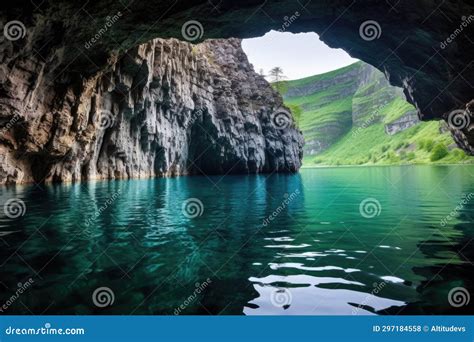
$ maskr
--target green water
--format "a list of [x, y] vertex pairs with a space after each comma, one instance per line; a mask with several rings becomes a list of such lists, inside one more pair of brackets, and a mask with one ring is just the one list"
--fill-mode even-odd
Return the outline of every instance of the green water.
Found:
[[[1, 212], [0, 227], [0, 304], [7, 302], [19, 287], [31, 278], [32, 284], [2, 311], [8, 314], [283, 314], [327, 315], [332, 314], [473, 314], [472, 302], [456, 308], [448, 302], [450, 289], [460, 286], [473, 293], [473, 239], [474, 197], [459, 206], [463, 199], [474, 193], [474, 166], [413, 166], [391, 167], [305, 169], [296, 175], [204, 176], [148, 180], [97, 182], [70, 185], [6, 187], [0, 188], [1, 204], [12, 198], [23, 200], [26, 208], [23, 216], [11, 219]], [[95, 289], [106, 286], [114, 295], [103, 308], [93, 302]], [[192, 198], [196, 206], [183, 208], [183, 203]], [[444, 225], [440, 223], [448, 214], [452, 218]]]

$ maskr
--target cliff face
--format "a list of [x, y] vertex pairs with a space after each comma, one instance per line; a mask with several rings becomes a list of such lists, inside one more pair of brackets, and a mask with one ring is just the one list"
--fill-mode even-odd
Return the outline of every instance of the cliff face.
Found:
[[89, 77], [67, 75], [52, 78], [54, 62], [31, 58], [18, 60], [3, 74], [1, 94], [0, 183], [17, 183], [33, 181], [75, 181], [93, 179], [135, 178], [189, 174], [268, 172], [278, 171], [291, 172], [298, 170], [302, 156], [303, 139], [287, 110], [282, 107], [282, 99], [261, 76], [255, 73], [242, 50], [238, 39], [211, 40], [195, 45], [173, 39], [156, 39], [128, 51], [119, 59], [109, 61], [109, 67]]
[[287, 82], [285, 86], [288, 90], [284, 94], [284, 99], [290, 104], [298, 104], [303, 114], [305, 123], [302, 127], [305, 137], [305, 143], [304, 152], [306, 156], [315, 155], [327, 149], [341, 137], [349, 131], [352, 125], [352, 111], [351, 100], [358, 88], [362, 77], [363, 71], [359, 63], [330, 73], [309, 77], [299, 80]]
[[[420, 121], [415, 108], [407, 102], [401, 89], [390, 85], [382, 73], [373, 67], [363, 62], [358, 62], [346, 67], [323, 74], [281, 83], [280, 88], [286, 90], [284, 94], [285, 103], [297, 113], [298, 124], [305, 136], [304, 161], [305, 165], [385, 165], [443, 163], [473, 163], [474, 159], [457, 148], [446, 122], [426, 122]], [[445, 147], [448, 152], [442, 159], [431, 158], [433, 146]]]
[[[385, 118], [380, 109], [397, 99], [405, 99], [402, 90], [390, 85], [382, 73], [373, 67], [363, 62], [359, 62], [349, 66], [327, 73], [284, 83], [287, 90], [284, 95], [285, 100], [288, 104], [300, 106], [303, 118], [302, 128], [306, 140], [304, 150], [306, 156], [316, 155], [322, 153], [342, 138], [353, 129], [359, 127], [366, 127], [382, 122]], [[415, 115], [414, 108], [410, 107], [411, 113]], [[405, 110], [401, 115], [410, 110]]]
[[[459, 146], [472, 155], [474, 151], [474, 116], [471, 104], [474, 74], [472, 37], [474, 32], [474, 6], [472, 1], [435, 1], [419, 0], [394, 2], [388, 1], [319, 0], [302, 3], [290, 0], [272, 1], [248, 0], [241, 2], [227, 0], [214, 3], [210, 1], [135, 0], [129, 2], [106, 0], [84, 2], [80, 1], [50, 0], [38, 1], [18, 0], [14, 3], [5, 2], [0, 13], [0, 26], [19, 21], [24, 26], [17, 36], [11, 29], [14, 41], [4, 40], [0, 35], [0, 52], [9, 56], [0, 62], [19, 66], [26, 63], [32, 68], [39, 67], [44, 60], [49, 64], [43, 71], [50, 79], [56, 78], [68, 88], [68, 72], [80, 77], [87, 78], [108, 68], [111, 61], [132, 48], [156, 38], [183, 38], [184, 27], [190, 22], [200, 22], [194, 42], [211, 38], [248, 37], [260, 36], [272, 29], [283, 29], [287, 32], [317, 32], [322, 40], [332, 47], [343, 48], [353, 56], [374, 66], [385, 74], [392, 84], [403, 88], [409, 102], [415, 106], [421, 120], [448, 120], [457, 114], [455, 122], [450, 127]], [[293, 21], [287, 22], [297, 11], [300, 15]], [[471, 123], [458, 125], [463, 119]]]

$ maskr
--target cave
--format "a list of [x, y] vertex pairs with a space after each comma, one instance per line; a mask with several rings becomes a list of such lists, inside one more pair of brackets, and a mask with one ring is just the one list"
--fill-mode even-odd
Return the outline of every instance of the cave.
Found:
[[[268, 32], [317, 34], [323, 43], [346, 52], [363, 63], [349, 69], [362, 79], [376, 71], [409, 101], [413, 112], [384, 126], [387, 139], [418, 121], [439, 123], [465, 154], [474, 155], [473, 43], [474, 5], [467, 1], [258, 0], [230, 1], [198, 0], [42, 1], [20, 0], [2, 5], [0, 48], [0, 196], [3, 206], [0, 225], [0, 311], [14, 314], [207, 315], [297, 315], [472, 314], [472, 269], [474, 194], [471, 165], [399, 165], [383, 168], [303, 168], [303, 156], [317, 156], [331, 141], [305, 138], [287, 102], [298, 96], [280, 91], [253, 68], [242, 47], [242, 40], [264, 36]], [[352, 139], [360, 139], [356, 126], [328, 125], [333, 135], [342, 136], [353, 131]], [[357, 106], [344, 120], [365, 124]], [[344, 160], [358, 144], [350, 143], [340, 152]], [[413, 144], [403, 144], [400, 149], [409, 151]], [[354, 98], [359, 86], [350, 89]]]
[[[117, 109], [107, 107], [118, 103], [112, 99], [84, 103], [84, 97], [97, 92], [97, 87], [116, 89], [107, 97], [127, 98], [131, 108], [120, 108], [121, 120], [140, 121], [151, 104], [148, 100], [140, 101], [140, 91], [145, 88], [144, 77], [150, 70], [149, 56], [160, 42], [151, 40], [175, 38], [195, 45], [208, 39], [257, 37], [273, 29], [285, 32], [316, 32], [326, 45], [343, 49], [353, 56], [375, 67], [384, 73], [391, 84], [403, 88], [407, 99], [415, 106], [420, 120], [446, 120], [457, 144], [469, 154], [473, 155], [472, 110], [473, 66], [470, 57], [473, 53], [471, 16], [472, 6], [466, 2], [444, 2], [438, 5], [421, 1], [396, 3], [376, 1], [369, 4], [351, 1], [271, 2], [247, 1], [238, 4], [223, 0], [218, 4], [208, 1], [179, 2], [165, 1], [118, 3], [104, 1], [91, 3], [45, 1], [40, 4], [23, 1], [3, 9], [1, 16], [4, 27], [1, 58], [2, 70], [1, 112], [4, 129], [14, 125], [12, 136], [3, 140], [2, 183], [54, 180], [59, 178], [68, 182], [96, 177], [95, 170], [103, 164], [114, 164], [113, 170], [109, 170], [98, 178], [130, 178], [165, 175], [224, 172], [231, 167], [206, 167], [197, 163], [195, 169], [183, 170], [179, 156], [173, 159], [167, 155], [167, 167], [153, 166], [153, 172], [128, 169], [126, 165], [140, 163], [146, 156], [133, 156], [115, 146], [109, 147], [113, 160], [89, 162], [90, 156], [83, 155], [75, 162], [93, 132], [88, 131], [82, 135], [82, 141], [74, 141], [72, 134], [94, 120], [106, 125], [113, 124]], [[235, 172], [264, 172], [270, 170], [293, 171], [299, 168], [298, 163], [285, 164], [277, 156], [267, 163], [257, 152], [246, 165], [239, 165]], [[286, 152], [281, 145], [270, 152], [285, 155], [284, 159], [288, 160], [298, 155], [297, 148]], [[38, 158], [50, 167], [27, 171]], [[282, 141], [298, 143], [296, 136], [286, 136]], [[58, 159], [72, 161], [67, 167], [57, 163]], [[143, 140], [139, 143], [146, 152], [151, 147]], [[115, 69], [120, 69], [119, 80], [111, 76]], [[154, 85], [152, 80], [146, 87], [151, 93]], [[197, 110], [203, 121], [207, 112]], [[153, 161], [146, 161], [145, 166], [155, 165]], [[139, 129], [149, 134], [146, 125]], [[130, 94], [130, 88], [139, 90]], [[157, 155], [154, 160], [164, 159]]]

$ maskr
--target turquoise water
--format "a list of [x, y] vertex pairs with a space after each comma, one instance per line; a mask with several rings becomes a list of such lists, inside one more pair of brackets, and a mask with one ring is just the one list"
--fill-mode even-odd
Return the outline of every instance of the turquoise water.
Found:
[[[414, 166], [392, 167], [305, 169], [295, 175], [203, 176], [145, 180], [100, 182], [66, 185], [0, 187], [0, 204], [15, 198], [26, 204], [19, 212], [0, 213], [0, 304], [9, 302], [3, 313], [10, 314], [277, 314], [325, 315], [406, 314], [473, 314], [472, 301], [457, 308], [449, 303], [449, 292], [456, 287], [462, 287], [470, 294], [473, 289], [473, 244], [474, 192], [474, 168], [470, 166]], [[29, 281], [28, 287], [12, 300], [12, 296]]]

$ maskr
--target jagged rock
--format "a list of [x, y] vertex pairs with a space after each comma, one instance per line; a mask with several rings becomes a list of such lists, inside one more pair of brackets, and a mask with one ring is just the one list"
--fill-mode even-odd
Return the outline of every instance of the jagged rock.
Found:
[[415, 125], [420, 122], [416, 112], [414, 111], [410, 111], [406, 113], [403, 116], [391, 123], [385, 125], [385, 130], [386, 134], [391, 135], [393, 135], [403, 131]]
[[[260, 36], [272, 29], [290, 32], [316, 32], [329, 46], [346, 50], [354, 57], [362, 60], [382, 71], [393, 85], [403, 87], [406, 97], [416, 108], [421, 120], [444, 119], [454, 110], [463, 109], [473, 98], [474, 64], [471, 57], [474, 53], [472, 41], [474, 30], [474, 3], [466, 0], [441, 2], [432, 0], [390, 1], [317, 0], [304, 3], [292, 0], [272, 1], [248, 0], [243, 3], [229, 0], [217, 2], [202, 0], [177, 2], [173, 0], [138, 0], [127, 2], [107, 0], [87, 1], [46, 0], [42, 1], [18, 0], [4, 3], [0, 15], [0, 24], [18, 20], [27, 28], [17, 41], [9, 41], [0, 37], [0, 60], [4, 71], [13, 66], [35, 68], [42, 65], [35, 60], [48, 61], [48, 65], [42, 72], [49, 79], [56, 79], [60, 85], [71, 86], [71, 72], [78, 78], [87, 78], [106, 69], [120, 56], [130, 49], [156, 38], [183, 38], [183, 32], [190, 33], [194, 42], [212, 38], [244, 38]], [[472, 154], [474, 143], [474, 131], [464, 128], [455, 133], [465, 138], [456, 139], [461, 147]], [[187, 32], [186, 24], [197, 22], [201, 25]], [[20, 78], [19, 88], [25, 84]], [[29, 70], [38, 75], [38, 70]]]
[[255, 73], [243, 51], [239, 39], [212, 40], [196, 45], [172, 39], [156, 39], [126, 52], [122, 58], [109, 62], [111, 66], [89, 77], [69, 78], [69, 74], [58, 80], [49, 78], [51, 63], [29, 58], [20, 61], [2, 75], [2, 94], [0, 103], [3, 133], [0, 139], [2, 154], [0, 161], [0, 183], [16, 183], [32, 181], [76, 181], [88, 179], [112, 179], [193, 174], [269, 172], [296, 172], [301, 164], [303, 139], [290, 116], [283, 130], [274, 121], [275, 115], [282, 106], [282, 99], [261, 76]]
[[[201, 28], [193, 38], [194, 43], [208, 38], [253, 37], [262, 35], [273, 28], [292, 32], [316, 32], [325, 43], [332, 47], [345, 49], [354, 57], [367, 62], [383, 72], [392, 84], [403, 88], [409, 102], [415, 105], [421, 120], [447, 119], [452, 111], [464, 109], [473, 98], [474, 64], [471, 57], [474, 53], [473, 35], [474, 5], [466, 0], [454, 3], [419, 0], [401, 2], [379, 1], [365, 2], [321, 0], [304, 3], [286, 0], [276, 2], [249, 0], [244, 3], [227, 0], [216, 3], [204, 0], [185, 2], [154, 0], [138, 0], [125, 4], [120, 1], [103, 0], [86, 2], [58, 0], [33, 1], [20, 0], [3, 4], [0, 16], [0, 23], [4, 30], [7, 23], [19, 21], [24, 28], [10, 40], [4, 34], [0, 36], [0, 123], [3, 127], [17, 118], [13, 135], [9, 133], [2, 138], [3, 149], [9, 151], [6, 158], [24, 171], [23, 181], [31, 180], [33, 174], [19, 165], [33, 165], [35, 177], [45, 174], [48, 179], [54, 178], [48, 169], [53, 168], [54, 175], [58, 175], [63, 167], [56, 165], [61, 157], [94, 162], [90, 155], [75, 156], [91, 149], [88, 145], [95, 135], [87, 110], [95, 112], [95, 107], [87, 108], [88, 98], [95, 93], [94, 85], [120, 60], [127, 59], [127, 51], [158, 37], [182, 39], [186, 23], [198, 21]], [[114, 108], [108, 108], [116, 117], [120, 108], [114, 101], [122, 92], [128, 93], [133, 80], [125, 76], [108, 85], [114, 90], [107, 98], [98, 97], [105, 103], [115, 103]], [[467, 127], [451, 130], [458, 145], [470, 154], [474, 154], [474, 129]], [[84, 168], [78, 162], [66, 178], [73, 178], [94, 173], [94, 166]], [[113, 169], [120, 175], [127, 174], [125, 160], [115, 158]], [[131, 115], [135, 112], [130, 108], [119, 115]], [[168, 78], [163, 84], [164, 89], [173, 85]], [[18, 147], [30, 152], [26, 155], [16, 152]], [[30, 127], [35, 127], [35, 136], [29, 136]], [[50, 161], [46, 167], [40, 164], [45, 160]], [[297, 18], [289, 23], [287, 18]], [[81, 137], [73, 137], [80, 131]], [[144, 65], [140, 72], [147, 71]], [[174, 103], [172, 98], [164, 100]], [[139, 156], [133, 154], [135, 162]]]

